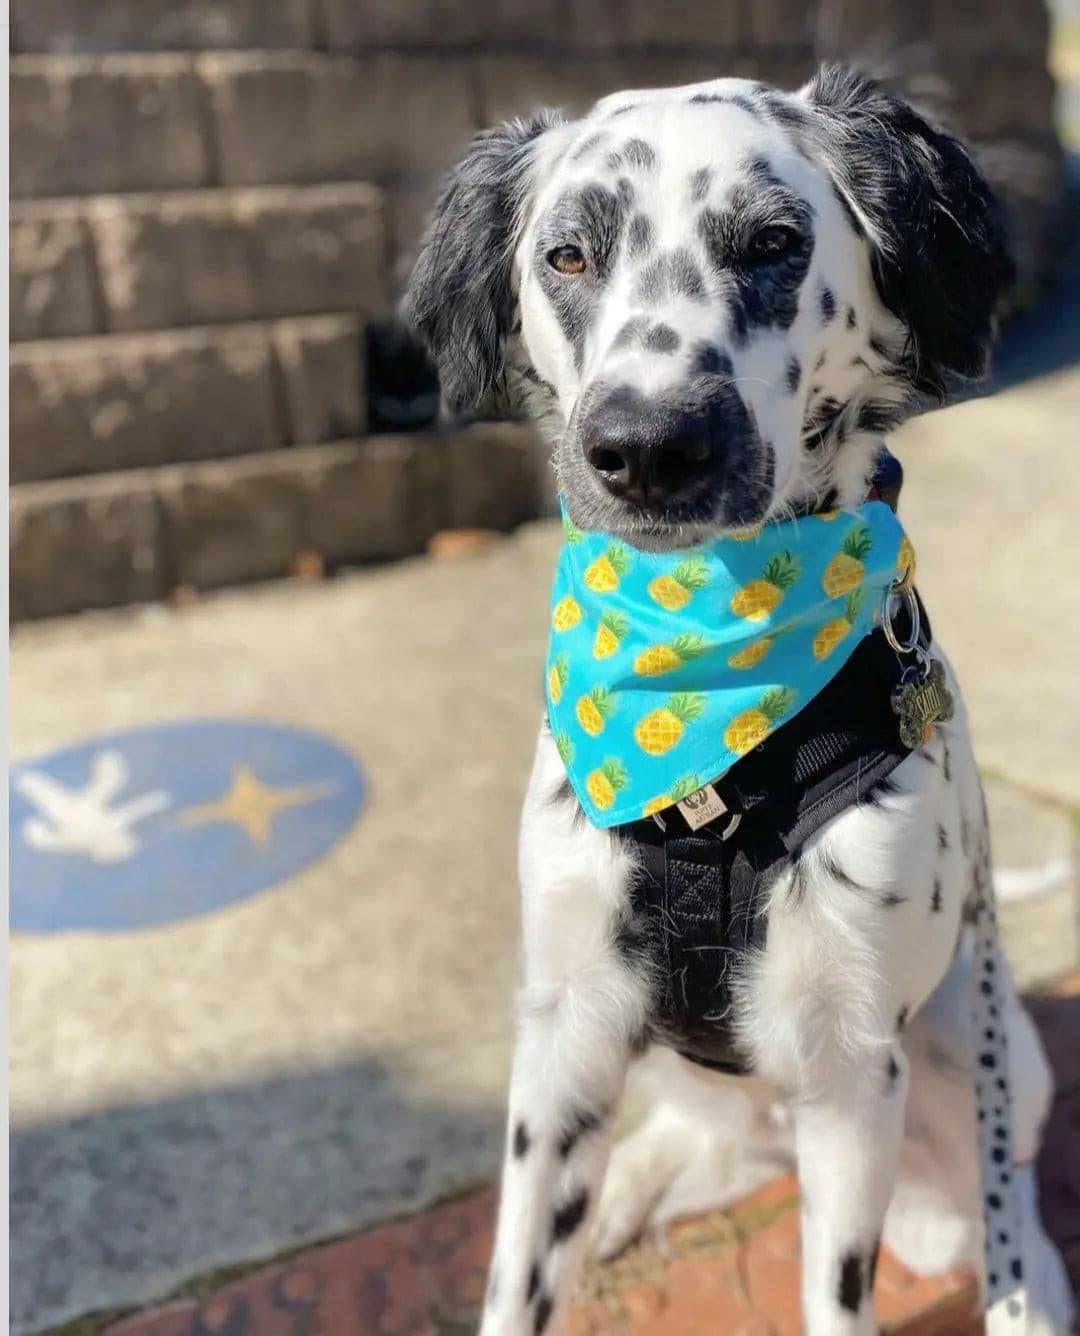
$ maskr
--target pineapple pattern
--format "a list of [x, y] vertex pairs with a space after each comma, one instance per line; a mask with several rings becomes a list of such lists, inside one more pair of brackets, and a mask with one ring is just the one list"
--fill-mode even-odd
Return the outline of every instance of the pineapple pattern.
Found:
[[592, 653], [594, 658], [599, 659], [607, 658], [616, 653], [622, 641], [630, 629], [629, 619], [623, 614], [608, 610], [601, 616], [594, 640]]
[[617, 589], [621, 579], [630, 568], [630, 556], [626, 547], [618, 543], [613, 543], [587, 567], [584, 576], [584, 581], [587, 587], [597, 593], [611, 593]]
[[869, 526], [862, 524], [853, 529], [844, 539], [839, 552], [829, 562], [822, 579], [822, 586], [826, 594], [831, 598], [842, 596], [857, 588], [863, 579], [866, 559], [872, 548], [872, 539]]
[[686, 607], [695, 593], [706, 588], [710, 579], [707, 561], [700, 557], [694, 557], [679, 563], [670, 572], [659, 575], [649, 583], [647, 591], [650, 598], [661, 607], [668, 611], [678, 611]]
[[798, 579], [801, 572], [801, 561], [787, 549], [771, 557], [763, 569], [762, 577], [751, 581], [736, 591], [730, 602], [730, 609], [737, 616], [753, 622], [762, 621], [774, 611]]
[[643, 676], [657, 676], [672, 672], [681, 667], [686, 663], [701, 657], [706, 651], [706, 645], [703, 637], [699, 635], [683, 635], [677, 637], [669, 643], [653, 645], [639, 654], [635, 659], [633, 667], [636, 674]]
[[660, 813], [726, 773], [743, 755], [757, 747], [820, 690], [872, 628], [886, 588], [913, 568], [914, 553], [893, 513], [882, 502], [867, 502], [856, 511], [833, 510], [812, 524], [805, 517], [726, 535], [689, 553], [655, 553], [636, 549], [607, 535], [582, 530], [567, 519], [552, 599], [550, 648], [543, 679], [550, 726], [558, 752], [586, 816], [597, 826], [610, 827]]
[[851, 633], [857, 620], [863, 599], [860, 590], [848, 596], [844, 606], [843, 616], [836, 617], [825, 623], [815, 635], [812, 644], [813, 653], [816, 659], [822, 660], [832, 653], [843, 639]]

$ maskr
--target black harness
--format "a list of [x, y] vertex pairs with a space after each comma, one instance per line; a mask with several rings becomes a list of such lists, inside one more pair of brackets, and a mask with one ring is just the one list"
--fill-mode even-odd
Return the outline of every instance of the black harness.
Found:
[[[911, 753], [901, 740], [891, 698], [907, 666], [878, 629], [866, 637], [831, 682], [803, 709], [712, 785], [728, 810], [694, 832], [677, 808], [619, 827], [620, 838], [632, 847], [641, 868], [631, 891], [632, 917], [624, 936], [626, 944], [648, 956], [660, 981], [654, 1005], [652, 1038], [707, 1066], [740, 1074], [748, 1070], [733, 1033], [733, 985], [741, 957], [764, 945], [767, 929], [766, 896], [778, 872], [798, 854], [804, 842], [831, 818], [863, 800]], [[928, 649], [930, 628], [922, 615], [920, 641]], [[905, 644], [907, 640], [903, 614], [893, 621]]]

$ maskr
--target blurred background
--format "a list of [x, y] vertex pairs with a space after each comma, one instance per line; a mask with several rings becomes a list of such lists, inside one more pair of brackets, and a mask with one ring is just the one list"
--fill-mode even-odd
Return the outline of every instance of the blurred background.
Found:
[[[1006, 203], [1020, 272], [988, 395], [910, 423], [894, 440], [908, 473], [902, 512], [919, 550], [922, 591], [966, 685], [989, 787], [1008, 946], [1026, 987], [1076, 991], [1080, 733], [1074, 677], [1079, 633], [1080, 180], [1080, 0], [820, 0], [728, 0], [663, 7], [647, 0], [426, 0], [13, 0], [11, 38], [11, 343], [12, 879], [12, 1319], [20, 1333], [76, 1323], [81, 1336], [145, 1305], [172, 1299], [167, 1315], [131, 1319], [153, 1330], [426, 1331], [465, 1330], [480, 1289], [487, 1206], [346, 1252], [353, 1289], [298, 1261], [236, 1291], [219, 1286], [299, 1247], [403, 1216], [490, 1179], [498, 1162], [516, 954], [515, 823], [539, 711], [547, 587], [558, 541], [544, 454], [526, 424], [444, 421], [433, 371], [394, 319], [395, 300], [438, 180], [476, 129], [545, 104], [578, 111], [612, 90], [742, 74], [794, 88], [824, 59], [848, 58], [888, 76], [968, 140]], [[1039, 1004], [1063, 1088], [1054, 1135], [1080, 1145], [1080, 1061], [1058, 998]], [[1080, 1277], [1080, 1156], [1062, 1151], [1044, 1170], [1058, 1232]], [[611, 1282], [592, 1281], [607, 1306], [582, 1331], [631, 1330]]]

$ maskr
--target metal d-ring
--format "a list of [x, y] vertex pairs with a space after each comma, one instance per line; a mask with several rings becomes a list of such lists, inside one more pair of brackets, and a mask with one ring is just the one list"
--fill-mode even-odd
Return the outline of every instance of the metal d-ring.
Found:
[[[882, 609], [881, 626], [888, 644], [899, 654], [911, 653], [918, 648], [921, 628], [921, 621], [918, 601], [912, 588], [901, 583], [900, 585], [892, 584], [884, 590]], [[905, 644], [897, 636], [893, 628], [893, 619], [892, 604], [896, 596], [905, 601], [907, 607], [910, 621], [909, 641]]]

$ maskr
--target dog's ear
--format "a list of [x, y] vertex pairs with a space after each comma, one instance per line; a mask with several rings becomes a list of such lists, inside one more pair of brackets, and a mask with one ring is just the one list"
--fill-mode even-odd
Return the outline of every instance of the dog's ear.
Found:
[[451, 411], [458, 412], [480, 405], [502, 371], [503, 346], [513, 317], [514, 297], [511, 287], [512, 256], [522, 219], [536, 147], [541, 137], [562, 120], [555, 112], [543, 111], [478, 134], [448, 179], [439, 198], [406, 289], [401, 311], [428, 347], [439, 371], [443, 396]]
[[946, 371], [970, 378], [984, 374], [997, 311], [1014, 275], [998, 200], [962, 144], [873, 80], [844, 68], [825, 66], [801, 93], [820, 114], [826, 152], [838, 190], [868, 235], [873, 251], [874, 278], [883, 303], [904, 322], [911, 335], [915, 387], [938, 400], [944, 396]]

